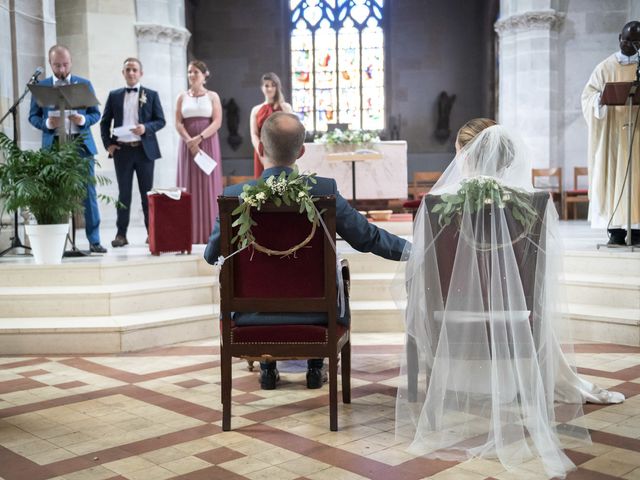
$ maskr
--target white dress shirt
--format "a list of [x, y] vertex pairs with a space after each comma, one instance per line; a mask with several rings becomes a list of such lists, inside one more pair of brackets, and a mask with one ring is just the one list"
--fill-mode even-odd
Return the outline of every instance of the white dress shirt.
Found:
[[[136, 88], [138, 91], [125, 92], [123, 106], [123, 121], [122, 126], [133, 126], [138, 125], [139, 121], [138, 111], [138, 107], [140, 88], [140, 83], [139, 83], [131, 87], [124, 87], [127, 88]], [[142, 140], [139, 135], [136, 135], [132, 134], [123, 135], [118, 137], [118, 141], [125, 142], [134, 142]]]

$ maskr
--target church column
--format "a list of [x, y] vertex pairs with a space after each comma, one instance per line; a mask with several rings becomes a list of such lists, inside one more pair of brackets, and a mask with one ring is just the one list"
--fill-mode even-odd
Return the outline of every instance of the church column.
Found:
[[143, 83], [158, 91], [167, 123], [158, 135], [162, 159], [156, 162], [154, 182], [156, 186], [165, 187], [176, 186], [178, 135], [175, 128], [175, 102], [178, 94], [187, 88], [186, 70], [187, 62], [186, 47], [191, 34], [185, 27], [184, 0], [136, 0], [137, 21], [135, 28], [138, 46], [138, 55], [144, 66], [144, 76]]
[[558, 98], [558, 70], [556, 48], [558, 34], [557, 30], [564, 18], [564, 14], [552, 9], [520, 11], [511, 12], [505, 0], [501, 3], [503, 15], [495, 24], [495, 29], [499, 36], [499, 109], [498, 122], [512, 128], [520, 134], [531, 149], [533, 166], [542, 168], [558, 165], [558, 128], [562, 105]]
[[[39, 65], [50, 72], [46, 58], [48, 46], [54, 42], [56, 37], [55, 6], [54, 0], [35, 0], [27, 2], [16, 0], [0, 0], [0, 114], [4, 114], [23, 92], [32, 74]], [[27, 122], [31, 96], [27, 94], [18, 110], [19, 143], [22, 148], [39, 148], [41, 144], [41, 135]], [[4, 212], [0, 221], [2, 225], [0, 232], [0, 251], [10, 245], [9, 237], [13, 235], [13, 216]], [[0, 126], [0, 130], [13, 137], [13, 125], [10, 117]], [[24, 231], [20, 229], [20, 237], [24, 242]]]

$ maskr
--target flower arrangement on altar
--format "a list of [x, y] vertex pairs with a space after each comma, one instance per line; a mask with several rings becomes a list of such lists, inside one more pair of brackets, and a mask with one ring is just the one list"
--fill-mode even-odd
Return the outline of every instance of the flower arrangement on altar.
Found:
[[[317, 183], [314, 173], [300, 175], [296, 166], [289, 175], [284, 171], [278, 176], [271, 176], [265, 180], [260, 178], [255, 185], [244, 185], [243, 190], [240, 196], [241, 203], [231, 214], [238, 217], [231, 226], [238, 227], [237, 233], [231, 241], [241, 249], [253, 244], [255, 248], [268, 254], [287, 255], [302, 247], [312, 238], [320, 218], [320, 213], [314, 204], [315, 199], [311, 198], [310, 191], [313, 184]], [[289, 206], [298, 205], [301, 214], [306, 212], [307, 217], [312, 226], [311, 235], [301, 244], [295, 246], [284, 252], [268, 250], [258, 245], [251, 231], [252, 226], [258, 225], [251, 217], [251, 208], [259, 210], [266, 202], [271, 202], [277, 206], [285, 205]]]
[[442, 226], [449, 225], [455, 217], [461, 215], [466, 204], [471, 214], [477, 212], [487, 205], [494, 205], [498, 208], [509, 208], [514, 219], [524, 227], [525, 232], [529, 232], [535, 222], [537, 213], [531, 204], [530, 196], [527, 192], [511, 188], [505, 187], [492, 177], [479, 176], [462, 181], [458, 193], [441, 195], [441, 202], [432, 208], [432, 212], [439, 214], [438, 223]]
[[337, 128], [318, 136], [314, 139], [314, 143], [324, 144], [328, 150], [338, 150], [342, 149], [351, 150], [355, 148], [370, 148], [371, 144], [380, 141], [379, 135], [377, 131], [357, 130], [349, 130], [343, 131]]

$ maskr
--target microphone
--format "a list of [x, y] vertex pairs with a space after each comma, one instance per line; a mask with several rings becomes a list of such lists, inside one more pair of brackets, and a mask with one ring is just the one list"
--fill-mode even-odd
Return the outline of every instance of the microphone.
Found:
[[38, 82], [38, 78], [43, 72], [44, 71], [42, 67], [38, 66], [35, 70], [33, 74], [30, 79], [29, 78], [28, 84], [37, 84]]

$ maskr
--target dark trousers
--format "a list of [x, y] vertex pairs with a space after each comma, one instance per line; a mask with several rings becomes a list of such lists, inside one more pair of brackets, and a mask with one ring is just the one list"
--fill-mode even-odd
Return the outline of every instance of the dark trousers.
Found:
[[145, 225], [148, 231], [148, 205], [147, 192], [153, 188], [154, 161], [147, 158], [141, 145], [134, 147], [124, 146], [114, 152], [114, 164], [119, 191], [118, 200], [123, 206], [119, 207], [117, 211], [117, 234], [126, 237], [128, 227], [130, 219], [130, 209], [132, 197], [132, 185], [134, 172], [135, 172], [140, 193]]
[[[321, 359], [307, 359], [307, 365], [308, 369], [315, 368], [322, 368], [324, 359], [320, 358]], [[277, 363], [274, 361], [272, 362], [260, 362], [261, 369], [265, 370], [272, 369], [276, 368]]]
[[[100, 215], [97, 197], [96, 185], [92, 182], [87, 184], [87, 194], [83, 202], [85, 226], [85, 231], [88, 241], [91, 245], [100, 243], [99, 227], [100, 223]], [[95, 178], [95, 161], [92, 154], [84, 144], [79, 147], [79, 152], [82, 157], [90, 157], [90, 176]], [[73, 134], [68, 137], [68, 141], [75, 140], [79, 135]], [[59, 139], [56, 135], [53, 141], [53, 145], [59, 144]]]

